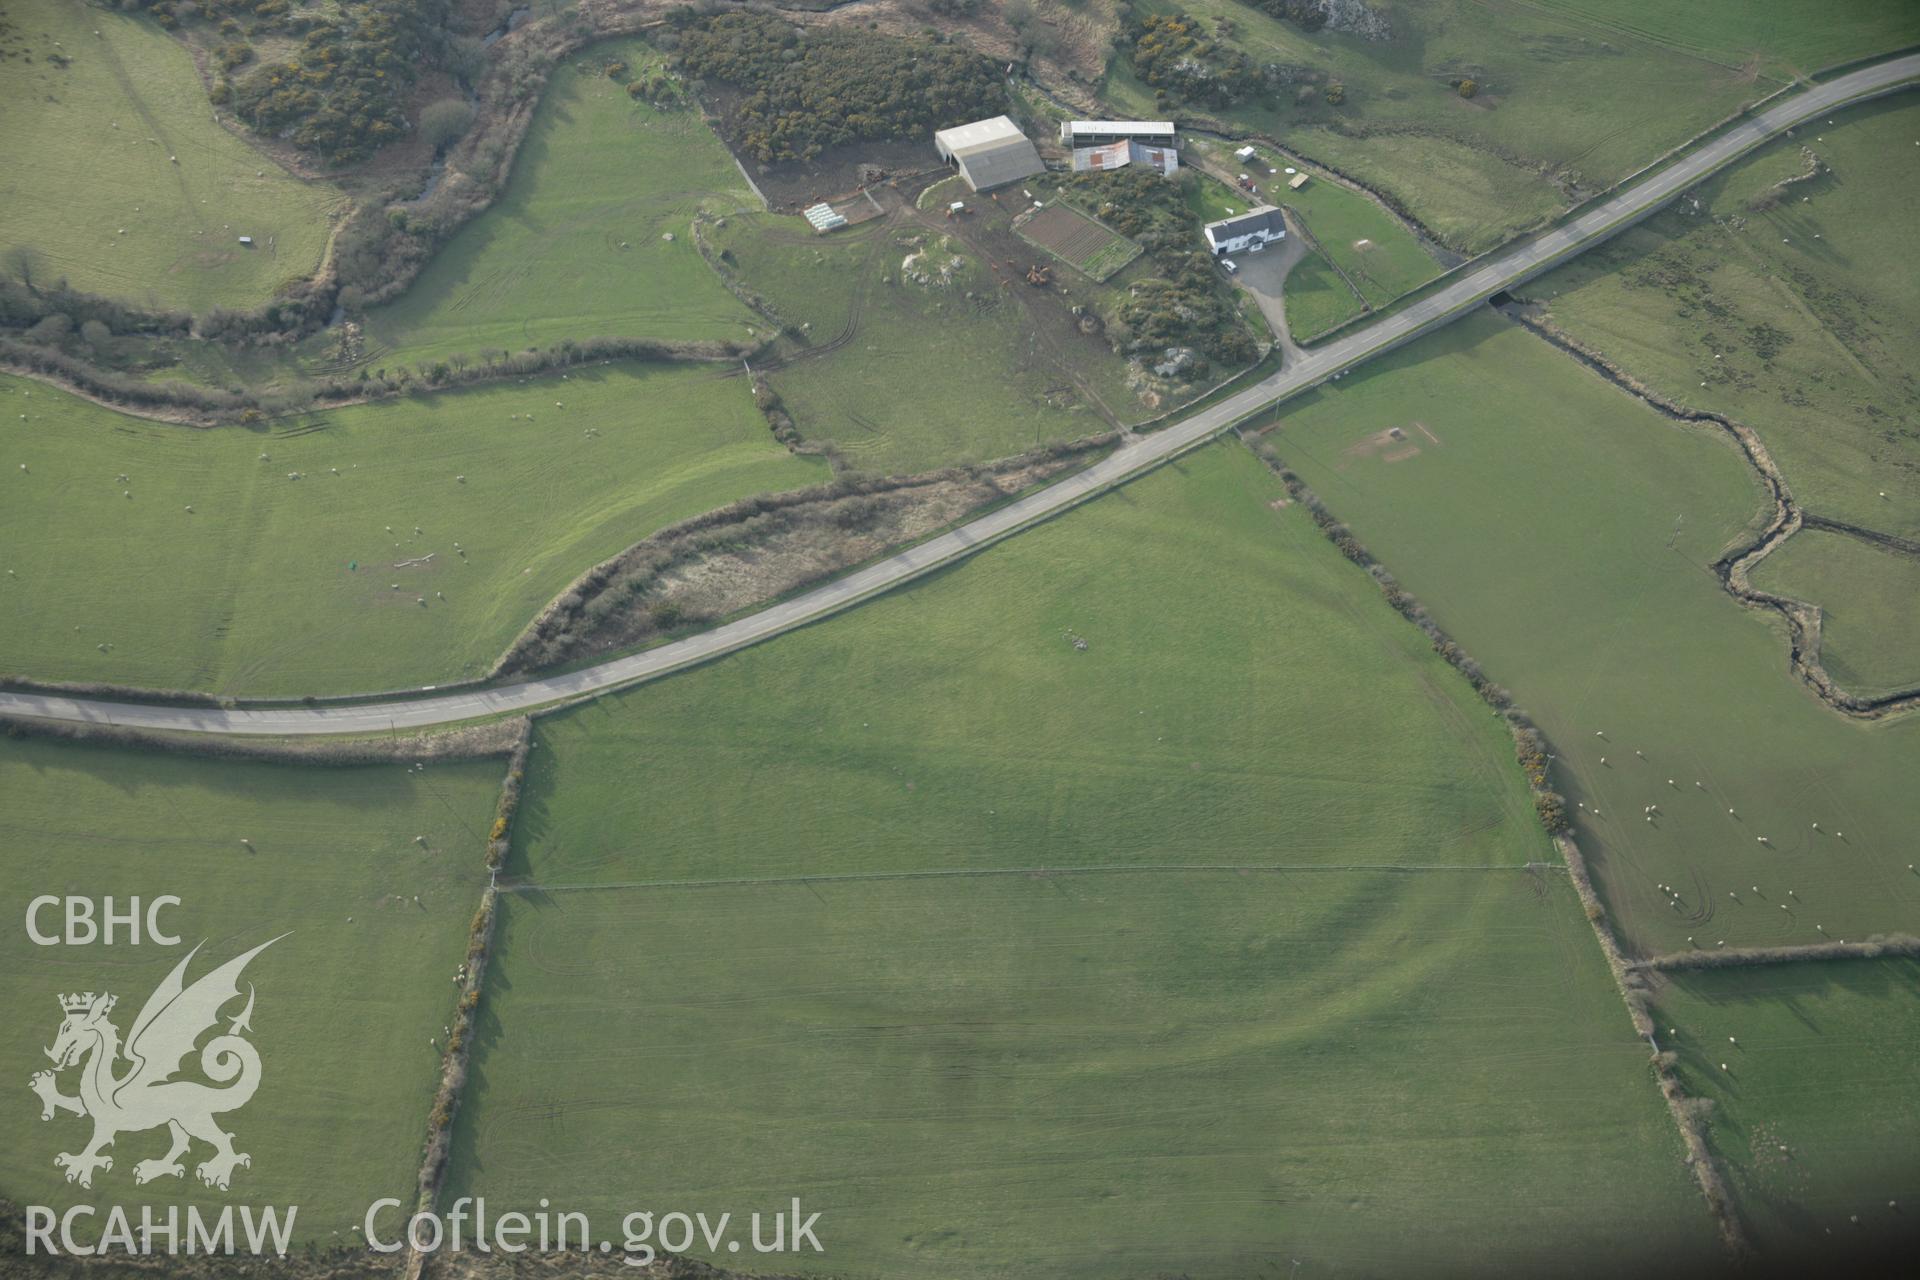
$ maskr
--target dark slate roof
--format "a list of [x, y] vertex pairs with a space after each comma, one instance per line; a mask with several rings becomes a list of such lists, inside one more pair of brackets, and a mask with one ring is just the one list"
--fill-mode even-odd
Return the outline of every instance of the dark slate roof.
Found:
[[1268, 206], [1255, 209], [1241, 215], [1208, 224], [1206, 228], [1218, 241], [1261, 231], [1284, 230], [1284, 217], [1281, 210], [1275, 207]]

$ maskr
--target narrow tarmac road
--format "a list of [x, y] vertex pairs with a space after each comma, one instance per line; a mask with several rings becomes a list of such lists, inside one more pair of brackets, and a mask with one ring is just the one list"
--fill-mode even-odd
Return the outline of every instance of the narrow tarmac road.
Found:
[[154, 705], [30, 693], [0, 692], [0, 712], [45, 719], [227, 735], [289, 736], [381, 733], [421, 729], [542, 708], [641, 682], [721, 656], [829, 615], [942, 566], [1129, 480], [1211, 439], [1259, 411], [1457, 317], [1494, 294], [1523, 282], [1654, 212], [1688, 187], [1774, 135], [1847, 103], [1893, 90], [1920, 76], [1920, 55], [1909, 55], [1858, 70], [1793, 96], [1708, 142], [1658, 173], [1561, 226], [1520, 240], [1416, 303], [1308, 352], [1275, 375], [1116, 451], [1085, 471], [834, 582], [705, 633], [570, 673], [493, 688], [355, 705], [227, 709]]

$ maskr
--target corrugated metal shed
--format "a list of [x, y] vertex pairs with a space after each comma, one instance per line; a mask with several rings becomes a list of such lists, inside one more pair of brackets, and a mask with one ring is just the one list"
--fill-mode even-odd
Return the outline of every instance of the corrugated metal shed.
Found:
[[1070, 146], [1104, 145], [1116, 141], [1131, 140], [1168, 146], [1174, 145], [1176, 132], [1174, 123], [1170, 121], [1099, 121], [1079, 120], [1063, 122], [1060, 127], [1060, 142]]
[[1177, 152], [1171, 148], [1146, 146], [1135, 142], [1123, 141], [1100, 146], [1078, 148], [1072, 154], [1072, 167], [1075, 172], [1104, 171], [1125, 167], [1131, 164], [1145, 165], [1166, 176], [1177, 170], [1179, 164]]

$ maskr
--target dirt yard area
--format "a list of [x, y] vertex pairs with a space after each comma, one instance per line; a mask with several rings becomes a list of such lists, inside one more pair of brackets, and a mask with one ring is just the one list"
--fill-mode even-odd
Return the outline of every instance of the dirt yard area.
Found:
[[[820, 201], [836, 202], [865, 188], [888, 180], [944, 171], [930, 137], [923, 141], [892, 141], [851, 143], [830, 148], [812, 160], [764, 165], [733, 152], [774, 212], [795, 213]], [[729, 139], [724, 119], [717, 131], [725, 142]]]
[[[922, 210], [918, 197], [931, 183], [901, 184], [898, 194], [905, 215], [965, 243], [989, 267], [999, 288], [1028, 313], [1034, 335], [1057, 367], [1111, 426], [1133, 421], [1140, 416], [1137, 403], [1117, 401], [1110, 390], [1103, 395], [1084, 371], [1119, 360], [1109, 345], [1101, 319], [1104, 286], [1065, 270], [1013, 230], [1014, 218], [1033, 207], [1029, 188], [1017, 183], [985, 195], [972, 193], [955, 181], [925, 201], [934, 207]], [[946, 206], [954, 199], [964, 199], [969, 211], [956, 217], [947, 217]], [[1029, 283], [1029, 271], [1047, 267], [1044, 284]], [[1042, 195], [1041, 187], [1033, 187], [1033, 196]]]

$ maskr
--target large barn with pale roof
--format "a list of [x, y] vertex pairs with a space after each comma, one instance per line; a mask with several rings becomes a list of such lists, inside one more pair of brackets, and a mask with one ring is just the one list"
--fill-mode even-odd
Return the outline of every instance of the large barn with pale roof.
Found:
[[1045, 166], [1032, 142], [1008, 116], [1002, 116], [937, 131], [935, 137], [936, 148], [942, 159], [954, 166], [973, 191], [985, 191], [1045, 172]]

